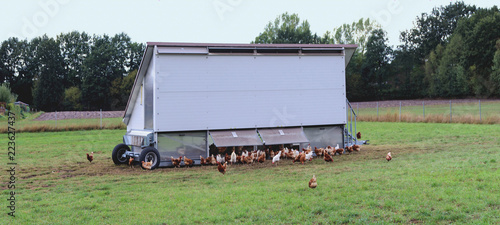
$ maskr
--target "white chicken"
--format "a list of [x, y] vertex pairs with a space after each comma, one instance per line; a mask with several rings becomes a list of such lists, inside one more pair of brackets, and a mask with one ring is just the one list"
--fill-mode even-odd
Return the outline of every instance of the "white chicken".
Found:
[[220, 164], [224, 164], [225, 160], [225, 157], [224, 157], [219, 154], [217, 154], [216, 159], [216, 161], [222, 163]]
[[305, 154], [305, 160], [307, 160], [312, 161], [313, 153], [311, 150], [309, 153]]
[[235, 152], [233, 149], [233, 153], [232, 151], [230, 160], [231, 166], [232, 164], [237, 162], [237, 157]]
[[272, 160], [272, 164], [277, 163], [280, 159], [281, 155], [281, 151], [279, 151], [279, 153], [274, 156]]

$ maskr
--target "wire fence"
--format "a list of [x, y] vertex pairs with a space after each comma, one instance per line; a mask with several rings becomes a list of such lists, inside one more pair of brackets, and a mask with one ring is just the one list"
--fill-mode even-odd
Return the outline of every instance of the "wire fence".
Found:
[[482, 124], [500, 124], [500, 100], [441, 100], [417, 101], [413, 100], [411, 101], [395, 101], [373, 102], [366, 102], [352, 103], [352, 106], [356, 113], [358, 121], [402, 122], [422, 122], [445, 123], [459, 123]]

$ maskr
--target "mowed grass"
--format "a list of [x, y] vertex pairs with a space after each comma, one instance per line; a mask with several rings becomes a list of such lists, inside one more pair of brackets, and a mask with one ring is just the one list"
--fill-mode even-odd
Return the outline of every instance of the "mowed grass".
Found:
[[[17, 132], [35, 132], [58, 131], [67, 131], [84, 130], [107, 129], [125, 129], [126, 125], [122, 121], [123, 118], [120, 117], [116, 118], [102, 118], [102, 125], [100, 118], [92, 119], [75, 119], [53, 120], [39, 121], [35, 120], [41, 113], [30, 114], [26, 119], [17, 119], [14, 126]], [[0, 133], [6, 133], [8, 129], [7, 125], [3, 126], [0, 126]], [[7, 124], [7, 117], [0, 118], [0, 123]]]
[[442, 123], [457, 123], [480, 124], [500, 124], [500, 103], [497, 101], [493, 102], [483, 102], [479, 108], [479, 102], [473, 103], [452, 103], [451, 112], [451, 117], [450, 114], [450, 104], [432, 105], [425, 105], [425, 112], [424, 109], [424, 105], [416, 106], [408, 106], [402, 105], [401, 110], [401, 118], [400, 115], [399, 107], [379, 107], [377, 116], [377, 108], [356, 108], [355, 102], [352, 106], [358, 116], [359, 121], [404, 122], [419, 122]]
[[[125, 130], [106, 130], [34, 133], [21, 133], [16, 136], [17, 155], [16, 218], [6, 216], [8, 208], [3, 207], [0, 223], [15, 224], [229, 224], [237, 223], [250, 224], [326, 224], [339, 223], [362, 224], [412, 223], [435, 224], [500, 224], [500, 174], [499, 170], [500, 152], [500, 125], [359, 122], [357, 127], [364, 139], [369, 139], [371, 145], [363, 146], [360, 152], [334, 157], [334, 163], [327, 163], [320, 159], [316, 159], [303, 165], [286, 160], [274, 167], [268, 160], [264, 164], [228, 166], [226, 175], [221, 175], [214, 166], [186, 168], [162, 168], [152, 171], [113, 165], [110, 152], [121, 140]], [[3, 170], [1, 177], [3, 197], [8, 195], [6, 188], [7, 172]], [[308, 182], [314, 173], [319, 183], [316, 189], [308, 189]], [[91, 164], [86, 160], [85, 153], [95, 151], [95, 161]], [[393, 161], [387, 162], [384, 155], [392, 151]], [[6, 165], [7, 161], [5, 156], [0, 159], [1, 165]], [[0, 143], [7, 148], [6, 137]]]

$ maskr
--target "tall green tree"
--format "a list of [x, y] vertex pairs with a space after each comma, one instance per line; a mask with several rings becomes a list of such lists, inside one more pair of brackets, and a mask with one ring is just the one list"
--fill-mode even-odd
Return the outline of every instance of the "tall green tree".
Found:
[[286, 12], [279, 16], [272, 22], [270, 21], [266, 26], [263, 33], [259, 34], [252, 43], [271, 44], [289, 43], [298, 44], [303, 44], [314, 43], [318, 42], [319, 37], [315, 34], [313, 35], [310, 29], [310, 23], [306, 20], [301, 23], [298, 14], [289, 14]]
[[58, 109], [63, 98], [64, 88], [64, 63], [59, 46], [59, 43], [55, 40], [44, 35], [40, 38], [36, 38], [31, 42], [37, 45], [36, 57], [39, 61], [39, 65], [35, 79], [36, 79], [34, 89], [34, 105], [41, 110], [48, 111], [54, 111]]
[[37, 50], [36, 44], [28, 42], [27, 40], [20, 40], [17, 38], [10, 38], [7, 40], [2, 42], [0, 49], [0, 78], [3, 82], [7, 82], [12, 90], [12, 92], [18, 95], [18, 100], [31, 104], [33, 101], [32, 93], [33, 85], [33, 81], [38, 64], [35, 54]]
[[65, 68], [65, 72], [64, 87], [67, 88], [76, 86], [78, 88], [81, 84], [81, 77], [83, 68], [83, 62], [87, 55], [89, 54], [91, 45], [90, 41], [91, 37], [87, 33], [83, 32], [74, 31], [69, 33], [63, 33], [57, 36], [57, 40], [60, 45], [61, 52], [64, 62]]
[[456, 1], [458, 2], [453, 2], [446, 6], [434, 8], [430, 14], [422, 13], [421, 16], [416, 18], [415, 27], [409, 30], [401, 32], [401, 39], [409, 50], [413, 53], [420, 62], [423, 62], [428, 54], [439, 44], [444, 45], [455, 30], [460, 19], [470, 17], [476, 10], [475, 6], [466, 5], [463, 1]]
[[366, 19], [362, 18], [356, 22], [350, 23], [352, 24], [347, 24], [347, 23], [333, 29], [333, 33], [328, 32], [322, 37], [328, 39], [327, 43], [336, 44], [358, 44], [358, 52], [359, 50], [362, 56], [365, 53], [367, 41], [373, 30], [380, 29], [380, 25], [374, 21], [368, 18]]
[[495, 96], [500, 96], [500, 38], [499, 38], [496, 43], [496, 51], [494, 55], [493, 62], [491, 77], [491, 82], [492, 82], [494, 86], [493, 89], [495, 90], [493, 94], [497, 95]]
[[386, 32], [381, 29], [377, 29], [373, 31], [368, 39], [365, 58], [361, 68], [361, 79], [364, 86], [363, 90], [366, 98], [370, 100], [377, 100], [387, 98], [388, 90], [388, 85], [390, 73], [389, 65], [392, 54], [392, 49], [387, 44]]
[[500, 36], [500, 10], [495, 6], [490, 9], [479, 9], [469, 18], [460, 20], [456, 30], [453, 35], [460, 35], [463, 39], [464, 50], [463, 55], [463, 66], [467, 72], [467, 77], [471, 82], [473, 93], [477, 96], [491, 96], [495, 91], [495, 85], [491, 83], [490, 74], [492, 73], [491, 69], [493, 65], [493, 60], [496, 49], [495, 46], [497, 41]]

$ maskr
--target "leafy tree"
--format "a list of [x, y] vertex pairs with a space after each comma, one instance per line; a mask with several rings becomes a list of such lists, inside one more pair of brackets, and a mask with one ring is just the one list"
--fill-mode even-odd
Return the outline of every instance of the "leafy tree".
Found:
[[493, 93], [497, 96], [500, 96], [500, 38], [499, 38], [496, 43], [496, 51], [493, 59], [493, 63], [491, 77], [491, 82], [493, 83], [495, 92]]
[[491, 69], [493, 65], [493, 60], [496, 49], [495, 48], [496, 42], [500, 35], [500, 12], [498, 8], [495, 6], [490, 9], [479, 9], [469, 18], [461, 20], [458, 25], [454, 35], [459, 35], [463, 37], [464, 50], [463, 55], [463, 66], [467, 71], [467, 78], [471, 81], [471, 85], [475, 95], [478, 96], [489, 96], [495, 92], [495, 85], [491, 83], [490, 74], [492, 73]]
[[0, 85], [0, 102], [7, 103], [12, 103], [16, 101], [17, 97], [17, 95], [12, 93], [10, 87], [5, 83], [4, 83]]
[[462, 37], [459, 35], [454, 35], [451, 39], [449, 44], [446, 47], [439, 62], [439, 66], [437, 68], [436, 75], [437, 85], [434, 86], [435, 89], [434, 92], [438, 93], [438, 96], [443, 97], [461, 97], [465, 96], [468, 92], [467, 88], [468, 84], [467, 80], [465, 76], [465, 70], [462, 65], [461, 59], [464, 50]]
[[64, 79], [64, 62], [60, 53], [59, 43], [55, 40], [44, 35], [42, 38], [36, 38], [31, 42], [37, 43], [36, 57], [40, 63], [37, 69], [36, 80], [34, 88], [34, 103], [40, 110], [49, 111], [53, 111], [57, 110], [63, 97], [64, 89], [63, 83]]
[[67, 89], [66, 89], [64, 93], [64, 98], [63, 103], [65, 111], [66, 110], [75, 110], [77, 111], [82, 110], [81, 97], [81, 92], [79, 88], [77, 87], [71, 87]]
[[112, 109], [112, 97], [110, 91], [113, 80], [120, 79], [124, 76], [131, 65], [129, 43], [130, 45], [130, 38], [123, 33], [110, 37], [106, 35], [100, 36], [94, 36], [92, 40], [93, 44], [90, 53], [83, 62], [83, 71], [82, 75], [83, 80], [82, 85], [82, 100], [86, 108], [95, 110], [100, 109]]
[[32, 91], [33, 85], [33, 81], [35, 74], [38, 61], [35, 56], [36, 49], [36, 45], [32, 44], [26, 40], [20, 40], [16, 38], [10, 38], [3, 42], [0, 48], [0, 78], [2, 81], [8, 82], [12, 91], [18, 95], [18, 99], [29, 104], [33, 103]]
[[306, 20], [301, 23], [298, 14], [291, 14], [291, 15], [286, 12], [279, 16], [272, 22], [270, 21], [266, 26], [263, 33], [259, 34], [252, 43], [272, 44], [281, 43], [305, 44], [318, 42], [319, 37], [317, 35], [313, 35], [310, 29], [310, 23]]
[[351, 24], [344, 24], [338, 27], [333, 29], [333, 33], [326, 32], [323, 37], [328, 39], [327, 43], [338, 44], [358, 44], [358, 49], [362, 55], [365, 53], [367, 41], [369, 36], [370, 36], [372, 31], [380, 28], [380, 25], [374, 21], [367, 18], [368, 19], [361, 18], [360, 20]]
[[438, 8], [434, 8], [430, 14], [422, 13], [415, 22], [415, 28], [402, 32], [400, 37], [410, 51], [416, 54], [418, 60], [423, 61], [428, 54], [439, 44], [444, 45], [455, 30], [460, 19], [470, 17], [476, 11], [476, 7], [467, 5], [462, 1], [457, 2], [453, 2], [446, 6], [442, 6]]
[[392, 53], [392, 49], [386, 44], [387, 40], [385, 33], [382, 29], [377, 29], [373, 31], [368, 39], [365, 58], [361, 67], [361, 77], [364, 88], [363, 89], [366, 98], [373, 100], [378, 99], [382, 99], [388, 95], [388, 84], [390, 71], [389, 66]]
[[137, 70], [133, 70], [135, 71], [130, 72], [126, 77], [122, 78], [121, 77], [114, 80], [110, 89], [110, 93], [112, 98], [112, 108], [114, 109], [118, 109], [123, 110], [125, 107], [128, 101], [129, 96], [137, 74]]
[[60, 45], [61, 53], [64, 61], [65, 67], [65, 72], [64, 87], [67, 88], [74, 86], [81, 86], [82, 65], [84, 60], [89, 53], [91, 44], [90, 41], [90, 36], [84, 32], [80, 33], [78, 31], [74, 31], [69, 33], [63, 33], [57, 36], [57, 40]]

